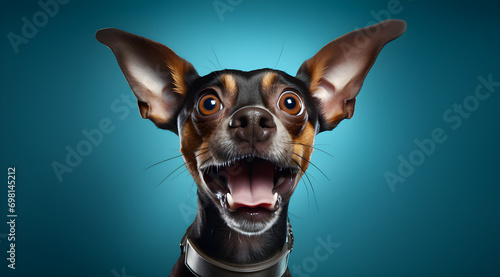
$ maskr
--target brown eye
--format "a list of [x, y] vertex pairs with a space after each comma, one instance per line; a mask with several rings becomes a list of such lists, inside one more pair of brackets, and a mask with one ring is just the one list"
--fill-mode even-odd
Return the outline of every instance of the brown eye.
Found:
[[295, 93], [291, 91], [285, 91], [280, 97], [278, 101], [278, 107], [282, 110], [291, 115], [298, 115], [302, 113], [303, 109], [302, 101], [301, 100], [299, 96]]
[[208, 93], [204, 95], [198, 100], [197, 109], [198, 113], [204, 116], [208, 116], [214, 114], [218, 111], [222, 109], [222, 105], [218, 97], [213, 93]]

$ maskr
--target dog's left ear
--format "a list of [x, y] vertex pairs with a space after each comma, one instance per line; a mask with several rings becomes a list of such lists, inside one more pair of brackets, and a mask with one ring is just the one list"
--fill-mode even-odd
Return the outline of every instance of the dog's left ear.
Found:
[[354, 112], [355, 98], [359, 92], [366, 76], [384, 45], [403, 34], [406, 28], [406, 23], [401, 20], [387, 20], [371, 26], [353, 31], [336, 39], [325, 46], [311, 58], [303, 63], [297, 73], [297, 77], [309, 81], [311, 94], [319, 102], [320, 126], [320, 131], [332, 130], [344, 119], [350, 119]]
[[100, 29], [96, 34], [97, 40], [110, 48], [115, 55], [119, 65], [138, 101], [139, 110], [142, 117], [150, 119], [157, 127], [177, 133], [177, 116], [187, 93], [187, 82], [199, 76], [191, 64], [177, 55], [174, 51], [164, 45], [149, 39], [114, 28]]

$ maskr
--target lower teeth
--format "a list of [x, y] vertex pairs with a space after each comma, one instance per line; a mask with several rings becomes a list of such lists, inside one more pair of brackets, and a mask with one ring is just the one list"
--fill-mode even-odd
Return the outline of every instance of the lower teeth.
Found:
[[[230, 193], [227, 193], [226, 196], [228, 207], [230, 209], [234, 209], [234, 201]], [[280, 201], [278, 192], [275, 192], [273, 195], [274, 200], [273, 201], [274, 203], [272, 207], [270, 208], [275, 209], [278, 207]]]

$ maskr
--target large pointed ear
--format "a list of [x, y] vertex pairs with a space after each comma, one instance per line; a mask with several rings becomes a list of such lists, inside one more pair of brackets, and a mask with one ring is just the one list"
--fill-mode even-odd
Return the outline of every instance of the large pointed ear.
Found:
[[305, 61], [298, 70], [297, 77], [309, 81], [311, 94], [317, 100], [320, 119], [320, 131], [331, 130], [337, 126], [342, 120], [351, 118], [354, 112], [355, 98], [359, 92], [366, 76], [384, 45], [403, 34], [406, 28], [406, 22], [399, 20], [387, 20], [371, 26], [353, 31], [336, 39], [325, 46], [311, 58]]
[[177, 133], [176, 118], [187, 92], [187, 82], [199, 76], [193, 66], [166, 46], [146, 38], [113, 28], [100, 29], [96, 34], [96, 39], [110, 48], [115, 55], [119, 65], [138, 101], [139, 110], [142, 117], [150, 119], [157, 127]]

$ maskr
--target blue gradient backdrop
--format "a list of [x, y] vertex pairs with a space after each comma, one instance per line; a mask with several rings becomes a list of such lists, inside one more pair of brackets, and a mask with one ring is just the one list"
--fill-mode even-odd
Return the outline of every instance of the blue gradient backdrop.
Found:
[[[358, 27], [387, 18], [388, 1], [244, 1], [219, 17], [212, 1], [69, 1], [30, 38], [15, 52], [8, 38], [10, 31], [21, 36], [24, 16], [30, 21], [42, 8], [34, 1], [3, 1], [1, 12], [1, 61], [0, 65], [1, 113], [1, 170], [4, 175], [0, 191], [0, 218], [7, 219], [7, 166], [17, 166], [16, 270], [7, 269], [7, 224], [0, 224], [0, 276], [167, 276], [179, 254], [178, 243], [194, 216], [195, 194], [191, 178], [181, 170], [157, 187], [167, 175], [183, 163], [178, 158], [144, 171], [149, 165], [178, 154], [178, 139], [174, 134], [156, 129], [152, 123], [141, 119], [135, 106], [129, 107], [120, 97], [132, 94], [110, 50], [95, 41], [94, 33], [102, 27], [117, 27], [164, 43], [190, 62], [204, 75], [217, 68], [214, 50], [222, 67], [247, 70], [275, 66], [284, 44], [278, 68], [293, 75], [301, 63], [331, 40]], [[472, 276], [500, 276], [500, 86], [493, 86], [487, 100], [480, 100], [458, 127], [443, 119], [443, 114], [456, 103], [472, 105], [479, 75], [500, 83], [499, 6], [492, 1], [401, 1], [397, 13], [389, 16], [408, 21], [408, 30], [402, 37], [386, 46], [369, 74], [358, 98], [355, 116], [333, 131], [319, 134], [316, 144], [334, 158], [317, 150], [312, 161], [327, 174], [329, 181], [315, 168], [309, 169], [315, 193], [302, 182], [292, 199], [290, 215], [297, 241], [289, 262], [295, 276]], [[413, 141], [428, 139], [435, 128], [442, 128], [447, 138], [401, 183], [397, 183], [392, 191], [383, 175], [388, 171], [398, 174], [399, 155], [406, 159], [418, 148]], [[64, 163], [69, 147], [74, 149], [86, 138], [82, 131], [96, 129], [106, 117], [113, 129], [59, 182], [51, 165], [54, 161]], [[336, 248], [323, 262], [314, 257], [315, 249], [322, 246], [317, 240], [336, 242]]]

